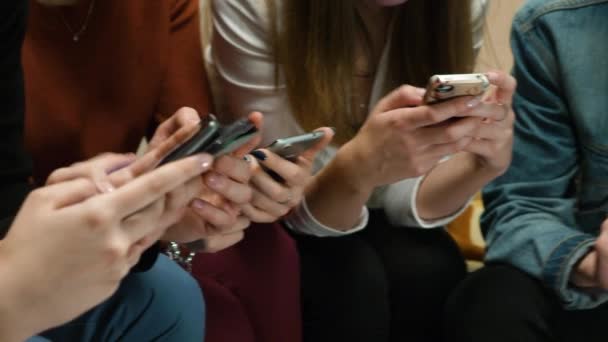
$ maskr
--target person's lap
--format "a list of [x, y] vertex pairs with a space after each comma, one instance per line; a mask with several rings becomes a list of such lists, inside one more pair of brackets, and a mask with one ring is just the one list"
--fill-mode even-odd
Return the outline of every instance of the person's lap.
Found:
[[539, 281], [510, 265], [498, 264], [491, 264], [473, 273], [454, 290], [446, 306], [445, 333], [453, 341], [464, 341], [471, 342], [492, 340], [497, 342], [504, 341], [554, 342], [579, 341], [584, 336], [587, 342], [605, 341], [604, 327], [608, 325], [608, 304], [604, 304], [594, 309], [570, 311], [563, 308], [557, 296]]
[[199, 342], [203, 340], [204, 333], [205, 315], [202, 293], [196, 281], [186, 272], [162, 254], [151, 269], [145, 272], [131, 274], [126, 277], [115, 294], [106, 301], [72, 321], [34, 337], [31, 341], [38, 341], [42, 338], [54, 341], [194, 341]]

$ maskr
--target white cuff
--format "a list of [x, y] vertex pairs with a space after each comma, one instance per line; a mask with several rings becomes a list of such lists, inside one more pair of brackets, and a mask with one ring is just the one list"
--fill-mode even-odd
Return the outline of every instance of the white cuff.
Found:
[[318, 221], [310, 212], [307, 206], [306, 197], [301, 202], [283, 221], [288, 228], [298, 233], [320, 237], [335, 237], [353, 234], [364, 229], [367, 225], [369, 218], [369, 213], [366, 205], [362, 208], [358, 223], [352, 228], [346, 231], [338, 230], [327, 226]]
[[445, 217], [432, 220], [427, 220], [423, 219], [419, 216], [416, 203], [417, 203], [416, 199], [418, 194], [419, 189], [424, 177], [420, 177], [417, 181], [411, 194], [411, 203], [412, 213], [416, 221], [421, 228], [435, 228], [444, 226], [450, 223], [466, 210], [472, 201], [474, 197], [470, 197], [466, 204], [462, 206], [459, 210], [454, 213], [450, 215]]

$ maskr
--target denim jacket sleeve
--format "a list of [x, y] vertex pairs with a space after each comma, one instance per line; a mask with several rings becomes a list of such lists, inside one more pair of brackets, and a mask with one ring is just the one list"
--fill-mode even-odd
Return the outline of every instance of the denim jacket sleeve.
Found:
[[558, 59], [552, 49], [552, 40], [545, 36], [542, 25], [535, 26], [516, 19], [513, 25], [511, 40], [515, 62], [513, 73], [519, 83], [513, 105], [516, 115], [513, 161], [508, 171], [484, 189], [483, 196], [486, 209], [481, 222], [488, 243], [487, 262], [507, 262], [533, 276], [555, 291], [567, 309], [584, 309], [594, 307], [608, 300], [608, 294], [589, 293], [574, 287], [569, 282], [570, 274], [576, 263], [594, 246], [595, 236], [584, 232], [577, 225], [574, 212], [576, 201], [576, 178], [579, 171], [579, 151], [573, 121], [560, 85]]

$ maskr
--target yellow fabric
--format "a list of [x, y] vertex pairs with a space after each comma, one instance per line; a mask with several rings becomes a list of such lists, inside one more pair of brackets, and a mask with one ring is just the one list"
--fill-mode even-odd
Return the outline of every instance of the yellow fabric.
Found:
[[463, 254], [467, 260], [475, 260], [482, 261], [485, 251], [485, 246], [479, 224], [479, 218], [483, 210], [483, 203], [479, 194], [478, 193], [469, 206], [461, 215], [448, 225], [448, 231], [454, 239], [460, 248]]

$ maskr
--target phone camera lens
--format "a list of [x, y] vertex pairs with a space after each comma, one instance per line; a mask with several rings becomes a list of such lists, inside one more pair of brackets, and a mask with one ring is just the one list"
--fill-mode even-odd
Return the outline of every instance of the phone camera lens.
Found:
[[441, 93], [447, 93], [453, 90], [455, 86], [447, 84], [442, 84], [436, 88], [436, 92]]

